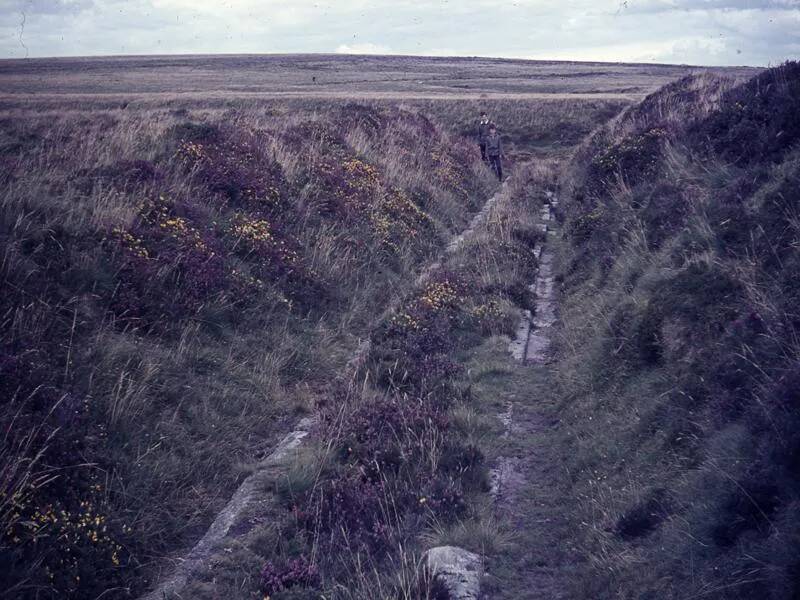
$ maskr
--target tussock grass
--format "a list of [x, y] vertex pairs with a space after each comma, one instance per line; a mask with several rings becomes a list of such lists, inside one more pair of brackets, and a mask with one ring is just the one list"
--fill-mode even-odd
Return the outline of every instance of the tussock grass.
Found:
[[502, 363], [498, 362], [496, 363], [491, 363], [482, 365], [474, 371], [470, 371], [469, 374], [471, 381], [475, 382], [479, 382], [485, 379], [500, 375], [505, 375], [511, 372], [510, 367]]
[[514, 545], [515, 534], [489, 514], [484, 517], [446, 525], [434, 523], [429, 530], [422, 534], [422, 539], [426, 546], [433, 547], [447, 545], [460, 547], [476, 553], [482, 556], [493, 556]]
[[329, 472], [332, 466], [332, 458], [326, 449], [312, 448], [303, 448], [294, 452], [292, 456], [287, 460], [288, 464], [284, 472], [279, 475], [275, 483], [275, 491], [284, 505], [291, 506], [312, 489], [319, 481], [322, 476]]
[[478, 447], [482, 447], [485, 439], [492, 431], [492, 423], [489, 418], [474, 409], [467, 406], [459, 406], [452, 411], [451, 417], [454, 429], [455, 427], [466, 441], [468, 445], [472, 445]]

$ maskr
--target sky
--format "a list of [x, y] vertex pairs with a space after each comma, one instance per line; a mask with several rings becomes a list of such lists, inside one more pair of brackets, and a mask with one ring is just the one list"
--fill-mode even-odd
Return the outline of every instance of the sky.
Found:
[[800, 0], [318, 0], [0, 0], [0, 58], [150, 54], [284, 53], [407, 54], [442, 56], [482, 56], [540, 59], [671, 63], [701, 65], [776, 65], [788, 59], [800, 59]]

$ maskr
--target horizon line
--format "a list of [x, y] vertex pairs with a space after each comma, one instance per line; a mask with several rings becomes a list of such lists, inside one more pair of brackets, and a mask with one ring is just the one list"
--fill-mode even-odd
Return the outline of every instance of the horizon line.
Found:
[[539, 63], [645, 66], [650, 67], [669, 67], [711, 69], [767, 69], [792, 60], [787, 59], [778, 64], [756, 65], [741, 64], [737, 65], [702, 65], [687, 63], [671, 63], [632, 61], [614, 61], [534, 58], [503, 56], [403, 54], [319, 52], [278, 52], [272, 53], [234, 52], [229, 53], [170, 53], [148, 54], [144, 53], [122, 54], [63, 55], [27, 57], [0, 57], [0, 62], [25, 62], [55, 60], [95, 59], [172, 58], [180, 57], [187, 58], [200, 57], [204, 58], [227, 57], [301, 57], [344, 58], [413, 58], [435, 60], [482, 60]]

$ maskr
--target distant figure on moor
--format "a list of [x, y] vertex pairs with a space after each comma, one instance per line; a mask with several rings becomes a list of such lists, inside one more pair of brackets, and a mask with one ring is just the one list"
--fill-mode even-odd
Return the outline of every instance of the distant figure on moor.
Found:
[[502, 180], [502, 169], [501, 158], [503, 154], [501, 137], [498, 133], [495, 125], [491, 124], [489, 127], [489, 131], [486, 137], [485, 142], [486, 153], [488, 160], [490, 166], [497, 176], [499, 180]]
[[477, 127], [477, 138], [481, 153], [481, 157], [484, 162], [487, 162], [486, 147], [486, 140], [489, 130], [490, 122], [486, 112], [485, 111], [481, 111]]

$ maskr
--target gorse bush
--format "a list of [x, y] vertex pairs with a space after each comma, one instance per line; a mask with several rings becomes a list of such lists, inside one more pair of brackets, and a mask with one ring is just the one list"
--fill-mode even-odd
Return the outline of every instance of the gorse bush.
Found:
[[453, 334], [457, 320], [463, 316], [465, 284], [452, 274], [440, 273], [420, 290], [419, 295], [412, 299], [393, 315], [386, 325], [386, 332], [379, 331], [380, 340], [387, 352], [381, 359], [385, 363], [390, 361], [394, 364], [384, 372], [391, 378], [392, 385], [409, 385], [427, 389], [431, 381], [443, 380], [455, 374], [456, 366], [450, 358], [455, 342]]
[[[112, 300], [115, 314], [124, 322], [133, 319], [147, 326], [164, 318], [177, 318], [186, 313], [196, 313], [205, 304], [228, 287], [229, 274], [225, 272], [223, 247], [211, 231], [201, 231], [192, 224], [200, 220], [191, 207], [177, 203], [161, 194], [157, 199], [143, 201], [137, 225], [129, 231], [119, 228], [111, 229], [111, 249], [119, 258], [118, 285]], [[165, 298], [162, 293], [165, 286], [176, 290], [171, 297]], [[152, 287], [154, 281], [161, 284], [157, 289]]]
[[[580, 483], [585, 469], [593, 469], [596, 485], [590, 490], [576, 482], [574, 494], [587, 500], [582, 518], [591, 523], [583, 542], [595, 568], [587, 569], [575, 594], [629, 597], [795, 598], [800, 587], [797, 575], [800, 481], [788, 465], [798, 446], [796, 402], [785, 386], [800, 368], [797, 309], [799, 166], [798, 128], [800, 68], [789, 62], [743, 83], [710, 76], [690, 77], [662, 89], [595, 134], [576, 155], [562, 180], [566, 190], [563, 280], [566, 296], [560, 344], [560, 378], [570, 401], [567, 411], [576, 435], [575, 480]], [[626, 562], [620, 557], [635, 552], [638, 561]], [[608, 423], [601, 432], [591, 423]]]
[[88, 400], [67, 393], [59, 396], [50, 386], [43, 388], [35, 383], [47, 375], [39, 370], [46, 368], [46, 361], [34, 352], [19, 356], [5, 349], [0, 356], [0, 391], [12, 406], [19, 407], [14, 413], [4, 413], [0, 423], [4, 432], [3, 465], [0, 469], [0, 515], [3, 520], [3, 544], [2, 563], [5, 570], [15, 568], [14, 556], [30, 556], [33, 548], [37, 568], [41, 574], [42, 584], [72, 594], [96, 577], [105, 578], [113, 577], [113, 571], [131, 559], [125, 545], [129, 537], [126, 525], [109, 519], [111, 508], [106, 493], [106, 483], [101, 471], [81, 465], [85, 457], [102, 446], [107, 433], [104, 425], [91, 421], [92, 411]]

